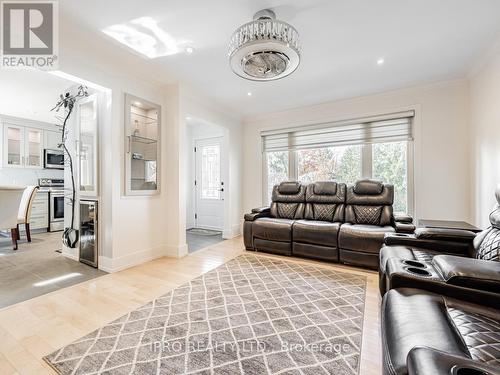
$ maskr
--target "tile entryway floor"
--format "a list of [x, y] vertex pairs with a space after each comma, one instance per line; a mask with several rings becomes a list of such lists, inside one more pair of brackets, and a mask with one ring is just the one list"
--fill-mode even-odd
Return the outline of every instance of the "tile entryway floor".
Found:
[[51, 233], [32, 233], [32, 243], [27, 242], [24, 234], [18, 244], [18, 250], [12, 250], [10, 237], [0, 237], [0, 308], [4, 307], [38, 296], [72, 285], [107, 274], [106, 273], [65, 257], [55, 251], [61, 249], [61, 231]]
[[203, 235], [191, 232], [190, 230], [186, 230], [186, 240], [188, 247], [188, 252], [191, 253], [193, 252], [209, 246], [214, 245], [218, 243], [223, 241], [222, 234], [221, 232], [215, 235]]

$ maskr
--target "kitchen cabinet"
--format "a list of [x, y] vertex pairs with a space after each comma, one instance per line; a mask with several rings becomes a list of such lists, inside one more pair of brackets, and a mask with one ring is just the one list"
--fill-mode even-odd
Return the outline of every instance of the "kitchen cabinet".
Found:
[[30, 221], [30, 227], [32, 230], [39, 229], [47, 229], [49, 225], [49, 209], [48, 192], [42, 192], [38, 191], [34, 199], [31, 210]]
[[2, 153], [3, 167], [24, 168], [43, 168], [43, 129], [25, 127], [6, 123], [3, 124], [3, 149]]
[[40, 169], [44, 167], [44, 149], [58, 149], [58, 145], [61, 141], [61, 132], [57, 127], [52, 124], [0, 114], [0, 167], [13, 168], [23, 168]]
[[161, 107], [143, 99], [127, 94], [125, 96], [125, 158], [126, 162], [125, 175], [125, 191], [126, 195], [150, 195], [157, 194], [160, 189], [159, 183], [160, 179], [159, 171], [160, 142]]
[[44, 133], [44, 149], [48, 149], [57, 150], [59, 149], [58, 146], [61, 142], [61, 133], [62, 132], [58, 131], [45, 130]]

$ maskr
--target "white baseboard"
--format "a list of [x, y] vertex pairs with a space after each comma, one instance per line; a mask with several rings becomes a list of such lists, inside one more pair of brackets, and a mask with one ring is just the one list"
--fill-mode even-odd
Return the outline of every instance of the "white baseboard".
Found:
[[61, 251], [61, 255], [70, 259], [77, 261], [79, 261], [79, 256], [73, 254], [62, 252]]
[[[144, 250], [132, 253], [121, 257], [113, 258], [103, 256], [99, 256], [99, 269], [111, 273], [123, 270], [149, 261], [163, 257], [181, 257], [187, 254], [187, 245], [181, 246], [171, 246], [165, 245], [158, 247]], [[183, 253], [184, 255], [178, 255]]]
[[61, 253], [61, 255], [70, 259], [77, 261], [79, 261], [79, 248], [76, 248], [72, 249], [62, 244]]
[[222, 236], [225, 239], [231, 239], [241, 235], [242, 231], [241, 228], [241, 224], [236, 224], [232, 226], [231, 229], [223, 231]]
[[180, 258], [186, 256], [188, 253], [188, 247], [187, 243], [182, 245], [177, 245], [179, 246], [173, 245], [167, 245], [166, 248], [166, 252], [165, 256], [170, 257]]

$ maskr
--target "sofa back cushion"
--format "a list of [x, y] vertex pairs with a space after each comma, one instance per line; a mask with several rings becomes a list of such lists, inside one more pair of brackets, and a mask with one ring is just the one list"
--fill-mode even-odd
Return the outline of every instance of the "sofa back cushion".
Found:
[[384, 184], [379, 181], [366, 179], [357, 181], [353, 186], [347, 186], [345, 214], [345, 222], [355, 224], [365, 224], [381, 226], [389, 225], [392, 223], [393, 213], [394, 187], [389, 184]]
[[327, 181], [325, 182], [317, 182], [309, 184], [306, 189], [306, 195], [305, 218], [311, 220], [334, 222], [344, 222], [344, 211], [346, 195], [346, 185], [342, 183], [338, 183], [331, 181]]
[[305, 186], [297, 182], [283, 182], [274, 186], [272, 196], [271, 210], [270, 211], [271, 217], [277, 218], [296, 219], [304, 219], [305, 199]]
[[474, 252], [473, 257], [478, 259], [496, 261], [500, 261], [500, 229], [494, 227], [490, 227], [477, 235], [474, 241]]
[[484, 260], [500, 261], [500, 185], [496, 188], [495, 196], [497, 200], [497, 205], [489, 217], [490, 221], [491, 227], [478, 234], [474, 240], [474, 252], [473, 257]]

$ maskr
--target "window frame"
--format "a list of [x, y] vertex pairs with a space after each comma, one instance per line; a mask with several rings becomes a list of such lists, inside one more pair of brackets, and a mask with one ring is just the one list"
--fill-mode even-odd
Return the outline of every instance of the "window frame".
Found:
[[[415, 204], [414, 199], [415, 195], [414, 182], [414, 156], [415, 140], [405, 140], [407, 147], [407, 213], [410, 215], [414, 215], [415, 211]], [[363, 143], [361, 150], [361, 158], [362, 178], [372, 178], [373, 171], [372, 167], [372, 145], [377, 142], [371, 143]], [[268, 185], [267, 151], [262, 151], [262, 200], [263, 206], [270, 206], [267, 187]], [[297, 150], [281, 150], [287, 152], [288, 152], [288, 180], [297, 181], [298, 175], [298, 159]], [[379, 142], [382, 143], [390, 143], [388, 142]]]

